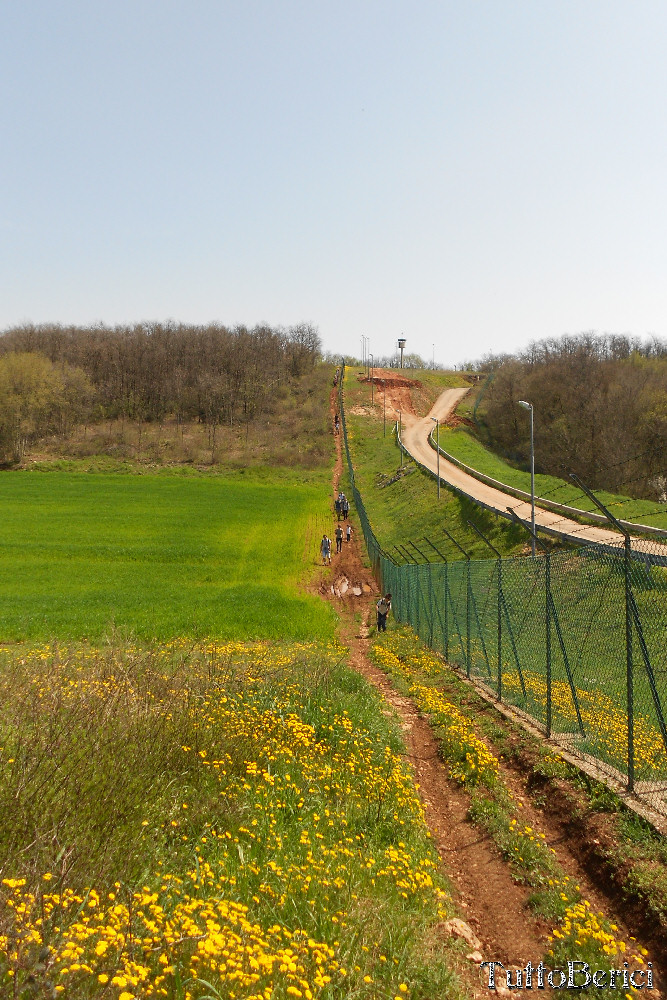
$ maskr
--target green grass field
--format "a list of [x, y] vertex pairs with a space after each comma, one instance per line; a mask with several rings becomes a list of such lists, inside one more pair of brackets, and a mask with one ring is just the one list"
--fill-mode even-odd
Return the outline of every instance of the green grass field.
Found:
[[99, 641], [115, 629], [143, 640], [194, 637], [311, 639], [330, 636], [334, 614], [324, 603], [297, 588], [307, 566], [316, 572], [317, 538], [308, 538], [316, 512], [328, 510], [327, 470], [296, 478], [292, 472], [259, 471], [241, 475], [86, 474], [69, 472], [4, 472], [0, 478], [0, 502], [3, 513], [0, 540], [0, 640], [50, 639]]
[[[440, 447], [463, 463], [480, 472], [516, 489], [531, 493], [530, 472], [516, 468], [486, 448], [468, 431], [460, 427], [449, 429], [443, 426], [440, 430]], [[632, 498], [603, 491], [596, 491], [596, 495], [608, 507], [615, 517], [660, 528], [667, 528], [667, 510], [663, 513], [656, 513], [657, 504], [653, 501]], [[535, 494], [552, 502], [576, 507], [584, 511], [599, 512], [593, 503], [574, 483], [565, 481], [556, 477], [537, 473], [535, 477]]]

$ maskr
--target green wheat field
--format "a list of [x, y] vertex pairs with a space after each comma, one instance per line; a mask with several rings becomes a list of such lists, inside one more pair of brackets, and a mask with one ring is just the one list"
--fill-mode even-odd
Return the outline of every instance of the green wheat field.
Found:
[[316, 539], [308, 538], [313, 509], [327, 511], [328, 493], [324, 474], [300, 483], [287, 473], [268, 479], [259, 475], [197, 476], [5, 471], [0, 479], [0, 641], [78, 639], [96, 642], [116, 631], [145, 640], [181, 637], [318, 639], [330, 636], [334, 617], [325, 603], [297, 588], [297, 580], [303, 579], [304, 563], [316, 559]]

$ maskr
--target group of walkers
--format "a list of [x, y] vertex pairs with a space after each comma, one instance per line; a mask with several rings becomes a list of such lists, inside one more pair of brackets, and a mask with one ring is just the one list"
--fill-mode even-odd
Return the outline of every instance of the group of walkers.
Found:
[[[334, 503], [337, 519], [334, 535], [336, 543], [336, 554], [342, 553], [344, 536], [348, 544], [351, 540], [352, 527], [348, 520], [350, 504], [343, 491], [339, 491]], [[386, 631], [387, 617], [391, 608], [391, 594], [387, 593], [376, 602], [377, 633]], [[320, 552], [324, 565], [331, 565], [332, 549], [332, 542], [325, 532], [320, 543]], [[338, 435], [340, 431], [340, 421], [339, 414], [335, 411], [334, 418], [334, 435]], [[333, 380], [334, 388], [338, 385], [341, 370], [337, 367]], [[341, 519], [347, 522], [344, 530], [340, 523]]]
[[[352, 525], [347, 521], [350, 508], [349, 500], [341, 490], [336, 498], [334, 504], [338, 522], [334, 534], [336, 545], [336, 553], [342, 553], [343, 539], [345, 539], [348, 544], [351, 540], [352, 534]], [[324, 565], [331, 564], [332, 541], [325, 532], [322, 538], [320, 545], [320, 552]], [[347, 522], [344, 529], [340, 522], [342, 518]]]
[[[344, 493], [340, 492], [335, 501], [335, 506], [338, 516], [338, 520], [334, 534], [336, 545], [336, 554], [342, 553], [344, 539], [350, 544], [353, 529], [349, 521], [345, 526], [345, 531], [340, 522], [341, 515], [347, 520], [349, 509], [349, 503]], [[378, 600], [376, 604], [377, 628], [378, 633], [386, 631], [387, 617], [391, 608], [391, 594], [387, 593]], [[320, 552], [324, 565], [331, 565], [332, 555], [332, 541], [325, 532], [320, 543]]]
[[347, 498], [343, 492], [339, 492], [338, 496], [335, 501], [334, 505], [338, 521], [342, 520], [347, 520], [349, 513], [350, 506]]
[[[336, 527], [334, 535], [336, 543], [336, 553], [342, 553], [343, 541], [344, 537], [348, 544], [351, 540], [352, 532], [352, 526], [348, 523], [344, 531], [342, 526], [339, 523]], [[325, 533], [322, 538], [320, 545], [320, 551], [324, 565], [331, 564], [331, 557], [332, 541]]]

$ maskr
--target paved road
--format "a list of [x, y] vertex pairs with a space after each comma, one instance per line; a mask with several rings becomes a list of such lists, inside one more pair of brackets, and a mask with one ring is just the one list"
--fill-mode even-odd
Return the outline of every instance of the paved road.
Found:
[[[428, 437], [435, 425], [431, 417], [444, 421], [455, 408], [461, 399], [469, 390], [465, 388], [444, 390], [427, 416], [420, 418], [406, 413], [402, 415], [403, 430], [402, 437], [405, 450], [422, 465], [437, 475], [437, 454], [428, 442]], [[440, 475], [441, 481], [456, 488], [488, 508], [508, 518], [507, 506], [511, 506], [526, 523], [531, 522], [531, 504], [517, 499], [474, 478], [444, 459], [441, 454], [440, 459]], [[617, 547], [623, 546], [623, 538], [616, 532], [600, 527], [583, 525], [562, 515], [536, 507], [535, 513], [536, 527], [558, 532], [560, 536], [579, 544], [594, 543]], [[656, 541], [633, 537], [632, 548], [637, 551], [646, 551], [667, 558], [667, 546]]]

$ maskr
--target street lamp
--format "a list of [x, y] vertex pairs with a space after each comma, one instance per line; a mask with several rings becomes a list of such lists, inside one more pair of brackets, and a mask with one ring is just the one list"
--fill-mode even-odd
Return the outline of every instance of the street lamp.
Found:
[[394, 410], [398, 415], [398, 440], [400, 449], [401, 457], [400, 467], [403, 468], [403, 456], [402, 433], [402, 415], [401, 411], [394, 408]]
[[386, 437], [386, 380], [382, 378], [383, 390], [383, 437]]
[[531, 458], [531, 519], [532, 537], [531, 541], [532, 547], [532, 556], [534, 560], [536, 554], [535, 531], [535, 497], [534, 474], [534, 424], [533, 405], [527, 401], [519, 400], [517, 404], [530, 412], [530, 436]]
[[440, 461], [439, 438], [439, 419], [431, 417], [431, 420], [436, 423], [436, 430], [437, 452], [437, 496], [440, 500]]
[[374, 404], [374, 389], [373, 378], [372, 374], [373, 370], [374, 357], [371, 352], [369, 355], [369, 376], [371, 384], [371, 399], [372, 407]]

